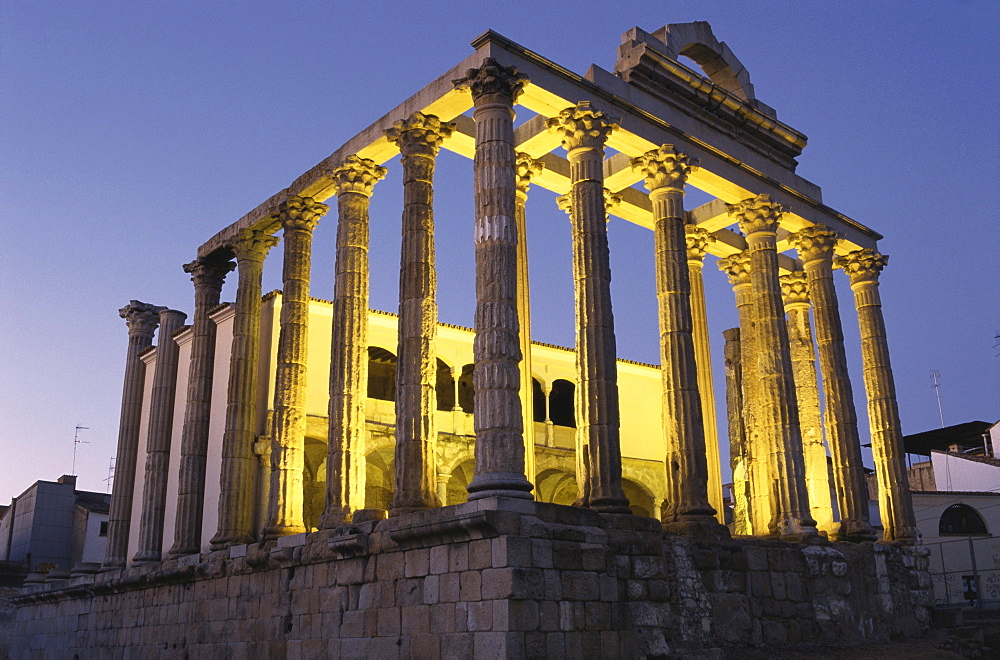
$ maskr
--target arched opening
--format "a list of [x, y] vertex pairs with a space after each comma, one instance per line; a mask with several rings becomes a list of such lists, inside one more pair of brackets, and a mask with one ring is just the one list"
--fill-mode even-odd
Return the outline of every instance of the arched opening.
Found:
[[453, 378], [452, 369], [438, 357], [437, 362], [436, 385], [437, 410], [444, 411], [450, 411], [454, 408], [455, 399], [454, 376]]
[[965, 536], [978, 535], [989, 535], [985, 522], [979, 513], [973, 508], [964, 504], [954, 504], [947, 508], [942, 515], [939, 522], [939, 535], [961, 535]]
[[550, 418], [554, 425], [576, 428], [575, 409], [574, 399], [575, 395], [575, 384], [565, 379], [558, 379], [553, 382], [549, 400]]
[[326, 487], [327, 443], [320, 439], [305, 437], [303, 488], [303, 520], [305, 527], [309, 530], [317, 528], [325, 505]]
[[368, 378], [368, 398], [378, 399], [388, 401], [395, 401], [395, 386], [397, 362], [396, 356], [384, 348], [372, 346], [368, 348], [369, 363]]
[[532, 378], [532, 392], [533, 422], [545, 422], [545, 396], [540, 383], [537, 379]]
[[578, 487], [574, 474], [557, 469], [549, 469], [538, 474], [536, 480], [536, 498], [540, 501], [571, 506], [578, 497]]
[[459, 379], [459, 404], [462, 410], [468, 414], [473, 414], [474, 410], [474, 393], [473, 376], [474, 364], [467, 364], [462, 367], [461, 375]]
[[379, 451], [367, 455], [366, 462], [365, 508], [388, 509], [394, 494], [394, 458], [391, 450], [383, 452]]
[[654, 517], [654, 502], [652, 494], [645, 488], [641, 485], [633, 481], [622, 478], [622, 485], [623, 490], [630, 503], [630, 508], [633, 514], [648, 517]]
[[460, 504], [468, 501], [468, 496], [467, 487], [474, 476], [475, 472], [475, 462], [473, 458], [460, 464], [453, 469], [447, 487], [447, 501], [449, 505]]

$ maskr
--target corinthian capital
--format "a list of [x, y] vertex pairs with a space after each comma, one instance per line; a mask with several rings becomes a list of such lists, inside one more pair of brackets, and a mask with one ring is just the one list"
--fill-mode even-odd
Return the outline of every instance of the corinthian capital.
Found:
[[257, 229], [247, 228], [240, 231], [230, 245], [238, 262], [251, 261], [263, 262], [269, 250], [280, 242], [278, 237], [270, 235], [264, 231]]
[[542, 161], [533, 159], [528, 153], [518, 152], [516, 156], [516, 166], [515, 181], [518, 192], [526, 194], [531, 182], [532, 177], [540, 173], [544, 168]]
[[374, 184], [386, 177], [388, 170], [371, 159], [363, 158], [356, 155], [349, 155], [341, 165], [333, 170], [331, 174], [335, 184], [337, 196], [347, 193], [356, 193], [371, 197]]
[[319, 220], [329, 209], [328, 205], [316, 201], [312, 198], [290, 195], [287, 199], [279, 204], [278, 211], [278, 218], [284, 230], [295, 229], [310, 231], [314, 230]]
[[609, 220], [609, 214], [617, 208], [622, 203], [622, 197], [608, 189], [604, 187], [603, 191], [605, 203], [605, 210], [606, 220]]
[[834, 265], [844, 270], [848, 275], [852, 285], [864, 282], [877, 282], [880, 272], [888, 264], [888, 256], [878, 253], [871, 249], [865, 248], [834, 259]]
[[130, 336], [145, 336], [151, 339], [159, 323], [159, 313], [168, 309], [167, 307], [156, 306], [132, 299], [129, 304], [119, 310], [119, 314], [126, 322]]
[[443, 122], [436, 115], [426, 115], [420, 112], [415, 112], [408, 119], [395, 121], [391, 128], [385, 130], [384, 134], [389, 141], [397, 145], [404, 156], [411, 155], [422, 155], [435, 156], [444, 140], [451, 136], [456, 127], [455, 123]]
[[567, 194], [568, 195], [561, 195], [556, 198], [557, 207], [561, 210], [568, 214], [572, 213], [571, 212], [572, 206], [572, 199], [571, 195]]
[[665, 144], [658, 148], [647, 152], [643, 155], [631, 160], [631, 166], [633, 170], [641, 170], [644, 177], [644, 185], [651, 192], [664, 188], [670, 188], [683, 190], [688, 175], [698, 167], [698, 160], [690, 159], [686, 153], [677, 152], [673, 145]]
[[732, 286], [737, 286], [750, 283], [750, 256], [748, 251], [744, 251], [721, 259], [717, 262], [720, 270], [726, 273]]
[[839, 239], [839, 235], [824, 225], [819, 224], [805, 227], [797, 232], [788, 236], [789, 243], [798, 251], [799, 258], [806, 264], [821, 259], [832, 260], [834, 250]]
[[183, 265], [184, 271], [192, 276], [191, 279], [197, 289], [204, 287], [213, 290], [221, 290], [226, 275], [236, 267], [232, 261], [209, 257], [204, 257]]
[[795, 271], [780, 276], [779, 279], [782, 295], [785, 305], [809, 305], [809, 300], [807, 276], [804, 271]]
[[685, 235], [687, 252], [687, 256], [690, 261], [696, 261], [701, 262], [707, 253], [707, 247], [716, 241], [716, 237], [705, 229], [694, 225], [689, 224], [685, 226]]
[[458, 89], [470, 89], [474, 100], [478, 101], [485, 96], [501, 96], [504, 100], [512, 105], [516, 101], [528, 79], [526, 75], [518, 71], [517, 67], [513, 66], [506, 67], [497, 62], [493, 57], [487, 57], [480, 68], [468, 69], [464, 78], [452, 80], [454, 86]]
[[598, 150], [602, 149], [609, 135], [619, 127], [619, 119], [610, 117], [601, 111], [594, 110], [591, 106], [589, 101], [581, 101], [576, 106], [562, 110], [558, 117], [547, 119], [546, 126], [550, 132], [558, 132], [562, 138], [562, 146], [568, 151], [579, 148], [593, 149]]
[[739, 223], [740, 228], [747, 236], [760, 232], [776, 232], [782, 214], [787, 212], [787, 208], [771, 200], [769, 194], [761, 194], [731, 205], [726, 205], [730, 216]]

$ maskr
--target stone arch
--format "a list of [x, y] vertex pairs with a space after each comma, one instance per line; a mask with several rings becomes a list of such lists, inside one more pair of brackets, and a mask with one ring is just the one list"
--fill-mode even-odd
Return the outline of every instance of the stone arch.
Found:
[[985, 521], [976, 509], [965, 504], [958, 503], [950, 506], [943, 512], [939, 521], [939, 535], [960, 535], [964, 536], [989, 535]]
[[556, 425], [576, 428], [575, 405], [575, 384], [565, 379], [556, 379], [552, 384], [549, 400], [550, 420]]
[[307, 531], [318, 527], [320, 517], [324, 511], [326, 490], [327, 443], [323, 440], [306, 436], [305, 441], [303, 480], [303, 521]]
[[549, 469], [538, 473], [536, 480], [536, 499], [539, 501], [565, 505], [572, 505], [577, 498], [578, 490], [577, 482], [574, 474], [563, 470], [555, 469]]
[[753, 86], [750, 81], [749, 73], [725, 42], [718, 41], [713, 32], [709, 23], [702, 21], [688, 23], [668, 24], [651, 35], [664, 42], [675, 57], [681, 55], [688, 57], [700, 66], [705, 75], [717, 86], [748, 102], [755, 100]]
[[368, 398], [379, 399], [389, 401], [395, 401], [395, 386], [397, 362], [395, 354], [388, 350], [378, 346], [369, 346], [368, 351], [369, 366], [368, 373], [367, 394]]
[[388, 509], [394, 494], [394, 452], [390, 449], [383, 449], [369, 453], [366, 458], [365, 508]]
[[545, 395], [541, 384], [538, 379], [532, 377], [532, 397], [533, 421], [541, 423], [545, 421]]
[[454, 377], [452, 368], [445, 362], [441, 358], [437, 358], [436, 383], [437, 410], [444, 411], [451, 411], [455, 404], [455, 398]]
[[647, 487], [640, 483], [629, 479], [623, 478], [622, 483], [623, 490], [630, 503], [630, 508], [633, 514], [648, 517], [656, 517], [654, 513], [656, 509], [654, 495]]
[[467, 486], [471, 481], [475, 474], [475, 459], [467, 459], [453, 468], [447, 486], [447, 501], [449, 505], [467, 502], [468, 498]]
[[462, 410], [469, 414], [473, 414], [474, 410], [474, 389], [473, 378], [474, 364], [465, 364], [462, 368], [459, 380], [459, 404]]

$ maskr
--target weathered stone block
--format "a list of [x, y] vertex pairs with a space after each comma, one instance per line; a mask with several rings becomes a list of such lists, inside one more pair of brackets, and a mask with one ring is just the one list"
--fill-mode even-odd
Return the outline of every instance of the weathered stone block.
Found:
[[416, 605], [412, 606], [404, 606], [401, 610], [401, 634], [406, 635], [416, 635], [425, 634], [430, 632], [430, 606], [426, 605]]
[[440, 575], [428, 575], [423, 582], [423, 600], [424, 604], [431, 605], [435, 604], [439, 602], [439, 593]]
[[563, 598], [567, 600], [599, 600], [600, 596], [600, 592], [599, 581], [596, 573], [581, 571], [564, 571], [562, 574], [562, 582]]
[[440, 576], [439, 589], [439, 598], [441, 602], [456, 602], [461, 600], [461, 573], [447, 573]]
[[429, 572], [432, 574], [441, 574], [447, 572], [449, 568], [449, 553], [451, 545], [437, 545], [429, 548]]
[[750, 593], [754, 596], [764, 598], [771, 598], [771, 583], [769, 573], [762, 571], [753, 571], [749, 574], [750, 580]]
[[471, 570], [460, 573], [460, 600], [466, 602], [481, 600], [481, 583], [482, 577], [480, 572]]
[[474, 632], [493, 630], [493, 601], [488, 601], [470, 602], [467, 606], [467, 630]]
[[401, 627], [401, 609], [396, 606], [391, 608], [381, 608], [377, 610], [377, 626], [376, 631], [377, 635], [382, 637], [389, 636], [399, 636]]
[[532, 566], [536, 568], [552, 568], [554, 564], [552, 541], [544, 539], [531, 539], [532, 562]]
[[408, 578], [426, 576], [429, 571], [429, 559], [430, 551], [426, 548], [408, 550], [405, 554], [404, 576]]
[[493, 551], [492, 549], [493, 539], [479, 539], [470, 542], [468, 548], [468, 569], [476, 571], [493, 567]]
[[455, 605], [452, 603], [441, 603], [430, 606], [429, 614], [430, 618], [430, 633], [450, 633], [455, 632]]
[[513, 567], [530, 568], [533, 564], [533, 546], [532, 539], [528, 538], [511, 536], [502, 536], [492, 540], [492, 567]]

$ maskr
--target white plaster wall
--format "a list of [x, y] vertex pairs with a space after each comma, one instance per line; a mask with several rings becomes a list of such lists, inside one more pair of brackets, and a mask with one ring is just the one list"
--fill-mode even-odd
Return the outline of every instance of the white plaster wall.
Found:
[[145, 365], [145, 372], [139, 431], [139, 438], [136, 463], [128, 544], [127, 560], [130, 565], [132, 560], [138, 550], [139, 542], [139, 530], [141, 525], [143, 492], [145, 481], [145, 467], [147, 451], [147, 440], [149, 424], [149, 414], [152, 384], [156, 361], [156, 351], [154, 350], [141, 357]]
[[210, 541], [217, 531], [218, 519], [218, 503], [221, 491], [221, 481], [222, 449], [226, 415], [228, 386], [233, 334], [234, 304], [211, 315], [216, 324], [216, 349], [213, 370], [212, 403], [210, 416], [205, 479], [205, 489], [201, 541], [201, 548], [204, 553], [210, 551]]
[[183, 426], [187, 402], [187, 389], [189, 377], [193, 332], [189, 329], [176, 337], [179, 348], [178, 365], [169, 457], [169, 465], [163, 531], [162, 551], [165, 555], [173, 545], [176, 522], [177, 500]]
[[82, 554], [80, 562], [102, 562], [106, 553], [107, 540], [107, 536], [100, 536], [101, 522], [106, 523], [109, 519], [108, 514], [90, 512], [87, 517], [86, 527]]
[[1000, 467], [941, 452], [932, 452], [931, 457], [937, 489], [941, 491], [961, 491], [1000, 492]]

